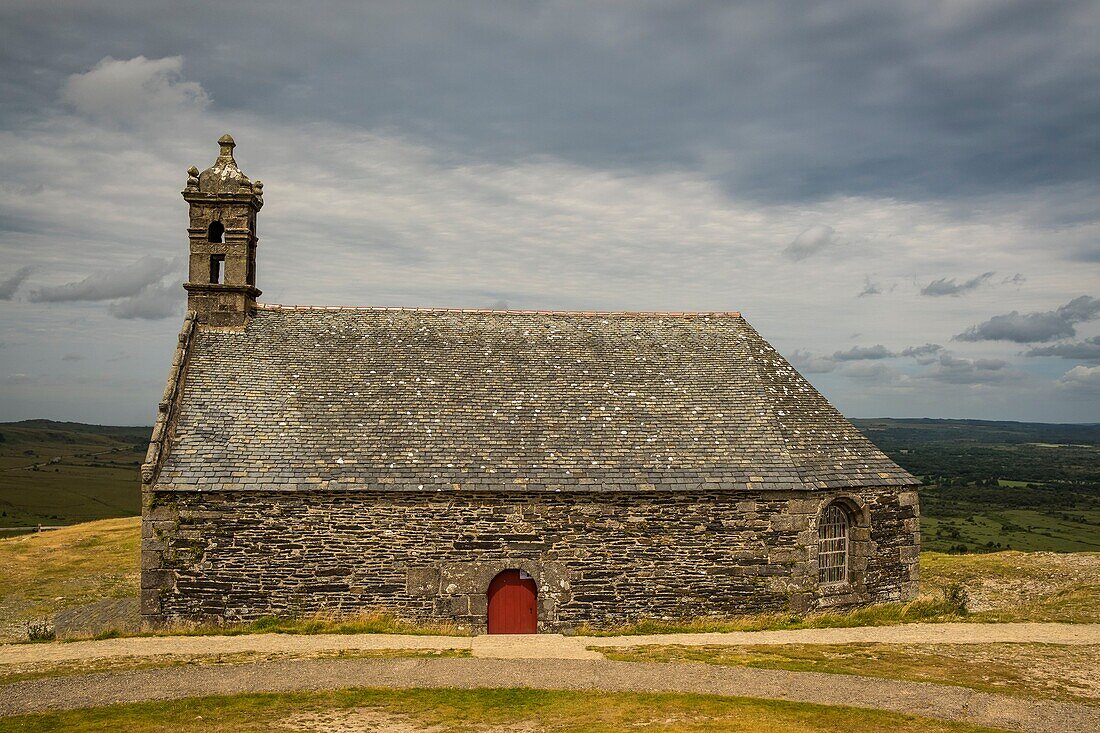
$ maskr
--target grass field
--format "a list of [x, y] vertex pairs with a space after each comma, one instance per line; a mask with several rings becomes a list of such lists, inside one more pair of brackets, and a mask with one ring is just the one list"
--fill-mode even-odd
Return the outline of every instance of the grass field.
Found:
[[1100, 667], [1100, 647], [1088, 645], [1070, 646], [1022, 643], [947, 645], [859, 644], [813, 644], [714, 646], [649, 645], [636, 647], [599, 649], [607, 658], [620, 661], [653, 662], [698, 662], [717, 665], [841, 674], [962, 686], [987, 692], [1013, 694], [1026, 697], [1049, 698], [1096, 705], [1100, 703], [1100, 685], [1094, 672]]
[[923, 544], [926, 549], [942, 551], [961, 545], [972, 551], [1011, 549], [1063, 552], [1100, 551], [1100, 510], [1081, 510], [1069, 512], [1048, 510], [1008, 509], [981, 512], [975, 508], [974, 513], [959, 517], [945, 516], [924, 516], [921, 523]]
[[617, 733], [628, 729], [667, 733], [849, 733], [856, 730], [868, 733], [977, 733], [991, 729], [872, 710], [753, 699], [681, 694], [641, 694], [503, 689], [499, 690], [374, 690], [367, 689], [288, 694], [259, 694], [123, 705], [79, 711], [0, 718], [0, 730], [9, 733], [63, 731], [74, 733], [109, 730], [119, 733], [170, 731], [214, 733], [283, 730], [313, 731], [356, 730], [385, 730], [394, 733], [530, 733], [548, 731], [563, 733]]
[[62, 525], [101, 519], [134, 515], [140, 512], [140, 485], [138, 468], [144, 457], [150, 430], [142, 427], [127, 428], [96, 426], [35, 420], [0, 424], [0, 527], [33, 527], [37, 525]]

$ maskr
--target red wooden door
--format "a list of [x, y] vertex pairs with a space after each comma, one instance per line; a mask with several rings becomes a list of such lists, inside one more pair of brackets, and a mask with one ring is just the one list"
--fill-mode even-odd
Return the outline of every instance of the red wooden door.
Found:
[[537, 633], [537, 592], [535, 583], [529, 576], [521, 578], [520, 570], [506, 570], [497, 575], [490, 583], [488, 591], [488, 634], [514, 634]]

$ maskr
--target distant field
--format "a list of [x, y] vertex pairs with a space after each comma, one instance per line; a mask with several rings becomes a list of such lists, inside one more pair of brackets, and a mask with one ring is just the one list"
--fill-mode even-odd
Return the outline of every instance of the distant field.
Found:
[[1007, 549], [1070, 552], [1100, 550], [1100, 426], [953, 420], [920, 420], [872, 419], [852, 421], [889, 456], [928, 485], [921, 489], [923, 549], [946, 552], [987, 552]]
[[150, 429], [143, 427], [109, 427], [35, 420], [15, 423], [0, 423], [0, 527], [33, 527], [37, 525], [58, 525], [133, 515], [140, 512], [140, 484], [138, 471], [145, 454]]

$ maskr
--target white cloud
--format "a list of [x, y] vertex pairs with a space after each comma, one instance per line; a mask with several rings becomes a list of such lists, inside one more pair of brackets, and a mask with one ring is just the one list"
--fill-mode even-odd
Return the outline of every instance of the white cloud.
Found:
[[62, 99], [78, 112], [102, 122], [120, 123], [128, 125], [152, 116], [165, 117], [183, 112], [192, 113], [199, 112], [208, 105], [209, 99], [199, 83], [180, 79], [184, 60], [179, 56], [154, 59], [139, 56], [123, 61], [106, 56], [87, 72], [70, 76], [62, 89]]
[[1067, 390], [1094, 393], [1100, 392], [1100, 366], [1092, 366], [1078, 365], [1066, 372], [1059, 381], [1059, 385]]
[[1024, 374], [1014, 369], [1009, 368], [1006, 360], [986, 358], [972, 359], [958, 357], [944, 352], [932, 366], [918, 376], [923, 379], [958, 385], [986, 385], [1020, 381], [1026, 378]]

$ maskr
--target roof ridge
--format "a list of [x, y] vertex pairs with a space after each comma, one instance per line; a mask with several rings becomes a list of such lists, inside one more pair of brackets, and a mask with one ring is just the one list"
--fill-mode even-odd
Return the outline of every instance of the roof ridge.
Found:
[[343, 306], [289, 305], [258, 303], [256, 309], [268, 311], [347, 311], [392, 312], [449, 313], [518, 315], [550, 315], [598, 317], [607, 316], [680, 317], [686, 318], [697, 317], [719, 317], [742, 318], [740, 311], [586, 311], [564, 310], [519, 309], [463, 308], [433, 307]]

